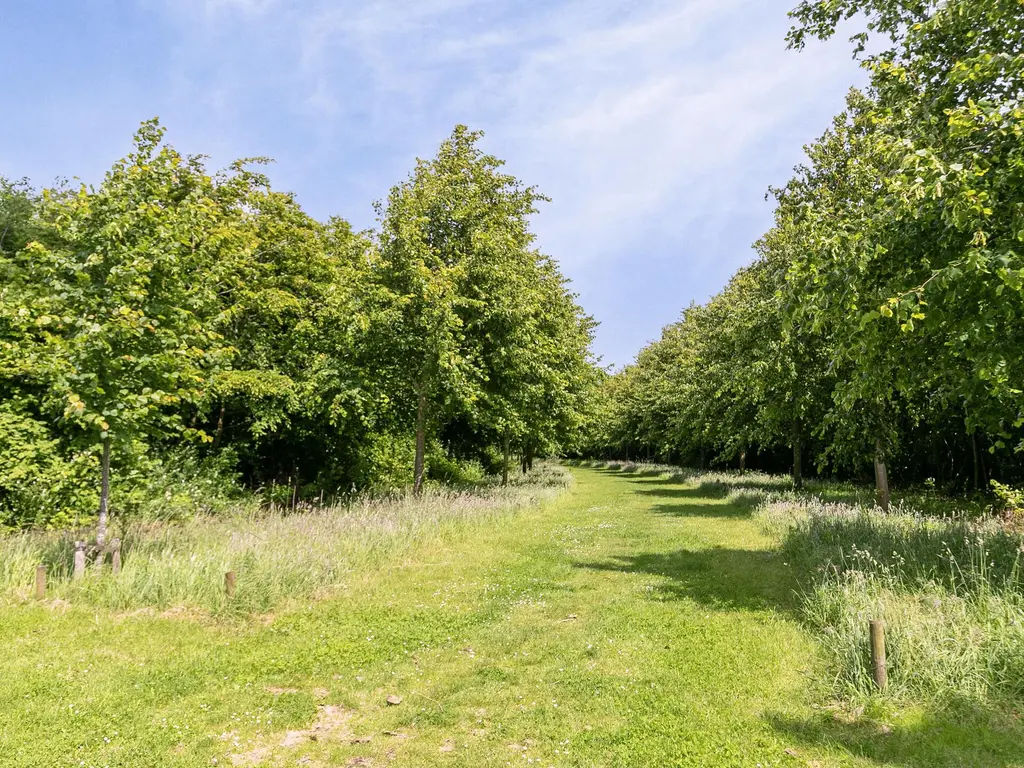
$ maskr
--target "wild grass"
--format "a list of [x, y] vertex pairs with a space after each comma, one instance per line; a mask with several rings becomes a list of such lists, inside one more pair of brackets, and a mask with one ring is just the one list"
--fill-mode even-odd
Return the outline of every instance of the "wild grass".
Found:
[[942, 767], [1024, 764], [1024, 727], [1011, 717], [909, 706], [889, 707], [880, 723], [873, 705], [863, 719], [826, 703], [807, 673], [819, 668], [816, 634], [794, 614], [792, 572], [746, 507], [735, 507], [659, 477], [580, 469], [572, 492], [516, 515], [471, 517], [492, 522], [466, 526], [441, 542], [425, 527], [421, 544], [341, 576], [347, 587], [317, 600], [291, 601], [266, 614], [181, 621], [182, 616], [47, 603], [0, 603], [0, 764], [40, 768], [70, 764], [116, 768], [304, 765], [531, 766], [793, 765]]
[[1024, 576], [1021, 562], [1024, 539], [994, 519], [977, 519], [966, 515], [930, 516], [906, 506], [883, 513], [879, 509], [811, 500], [776, 500], [762, 505], [755, 514], [766, 531], [782, 536], [782, 552], [788, 564], [797, 569], [803, 584], [802, 611], [806, 620], [819, 631], [832, 675], [831, 684], [838, 695], [855, 699], [877, 695], [872, 679], [868, 635], [869, 619], [882, 619], [886, 623], [889, 675], [888, 696], [898, 700], [974, 701], [1018, 698], [1024, 695]]
[[[72, 580], [75, 535], [31, 532], [13, 534], [0, 538], [0, 600], [29, 600], [37, 564], [47, 565], [50, 598], [120, 610], [186, 608], [212, 612], [265, 612], [289, 599], [309, 597], [339, 587], [354, 569], [366, 569], [430, 536], [445, 537], [470, 524], [494, 523], [555, 493], [570, 482], [570, 474], [553, 464], [542, 464], [528, 476], [516, 476], [508, 487], [491, 486], [454, 491], [432, 486], [419, 498], [404, 493], [376, 498], [356, 498], [342, 505], [266, 511], [243, 505], [217, 515], [200, 515], [182, 522], [135, 522], [111, 533], [122, 538], [122, 569], [119, 575], [90, 566], [82, 579]], [[231, 600], [225, 596], [224, 573], [230, 570], [237, 572], [237, 592]]]

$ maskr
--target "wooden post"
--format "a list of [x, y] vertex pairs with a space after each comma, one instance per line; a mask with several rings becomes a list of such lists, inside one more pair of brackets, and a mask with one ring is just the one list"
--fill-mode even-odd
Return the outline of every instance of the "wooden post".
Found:
[[420, 496], [422, 492], [425, 464], [425, 434], [428, 404], [427, 405], [426, 390], [421, 388], [419, 392], [415, 437], [414, 480], [413, 491], [415, 496]]
[[880, 691], [885, 691], [887, 687], [887, 666], [884, 627], [884, 622], [880, 620], [870, 620], [870, 641], [874, 683]]
[[86, 559], [85, 554], [85, 542], [76, 540], [75, 545], [73, 577], [76, 580], [83, 578], [85, 574]]
[[225, 573], [224, 582], [226, 595], [229, 599], [234, 597], [236, 586], [236, 575], [235, 571], [229, 571]]
[[503, 455], [502, 479], [501, 484], [503, 487], [508, 485], [510, 453], [510, 435], [506, 432], [503, 437], [502, 443]]
[[35, 596], [37, 600], [41, 600], [45, 598], [47, 575], [47, 567], [44, 565], [39, 565], [36, 570], [35, 583]]
[[110, 436], [103, 438], [103, 447], [101, 463], [101, 490], [97, 532], [97, 544], [101, 549], [106, 542], [106, 536], [108, 523], [110, 464], [111, 443]]
[[119, 538], [114, 538], [111, 543], [112, 552], [111, 557], [112, 574], [116, 576], [121, 572], [121, 542]]

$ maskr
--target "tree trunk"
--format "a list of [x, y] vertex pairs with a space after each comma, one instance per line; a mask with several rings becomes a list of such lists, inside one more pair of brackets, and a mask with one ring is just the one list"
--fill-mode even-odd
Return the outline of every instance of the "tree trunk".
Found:
[[97, 536], [97, 544], [101, 546], [105, 544], [108, 522], [109, 490], [110, 466], [110, 438], [106, 436], [103, 440], [103, 449], [101, 463], [101, 493], [98, 517]]
[[527, 442], [526, 459], [526, 467], [528, 471], [532, 471], [535, 457], [535, 449], [533, 441], [531, 440]]
[[739, 469], [741, 473], [745, 472], [746, 468], [746, 450], [744, 449], [740, 451], [739, 460]]
[[427, 404], [426, 394], [422, 392], [419, 396], [415, 438], [414, 484], [413, 490], [415, 495], [419, 496], [422, 492], [425, 461], [425, 443]]
[[802, 489], [803, 485], [802, 460], [802, 434], [800, 422], [798, 420], [793, 422], [792, 430], [793, 470], [792, 472], [794, 489]]
[[219, 446], [221, 441], [224, 429], [225, 407], [222, 403], [219, 412], [213, 444], [214, 447]]
[[[985, 461], [984, 441], [980, 439], [978, 454], [979, 458], [981, 487], [983, 489], [989, 487], [989, 477]], [[984, 432], [982, 436], [984, 438]]]
[[510, 457], [510, 436], [506, 433], [503, 438], [503, 458], [502, 481], [502, 486], [507, 486], [508, 482]]
[[975, 491], [979, 490], [980, 467], [977, 440], [975, 431], [970, 434], [973, 460], [973, 487]]
[[887, 475], [887, 471], [882, 448], [882, 443], [880, 439], [876, 439], [874, 465], [876, 485], [876, 496], [879, 507], [884, 511], [888, 511], [890, 503], [890, 495]]

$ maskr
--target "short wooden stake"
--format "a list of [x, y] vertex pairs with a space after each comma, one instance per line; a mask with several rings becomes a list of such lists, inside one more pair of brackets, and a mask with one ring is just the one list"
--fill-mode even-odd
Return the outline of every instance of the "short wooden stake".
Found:
[[224, 578], [225, 592], [227, 597], [231, 598], [235, 595], [236, 581], [236, 575], [235, 571], [227, 571]]
[[883, 620], [870, 620], [870, 640], [874, 682], [880, 691], [885, 691], [887, 687], [887, 666], [885, 640], [884, 624]]
[[47, 567], [44, 565], [39, 565], [36, 570], [35, 581], [35, 596], [37, 600], [45, 599], [47, 575]]
[[120, 539], [114, 539], [111, 544], [112, 549], [111, 560], [111, 566], [112, 574], [116, 576], [121, 572], [121, 544]]
[[85, 574], [86, 559], [85, 554], [85, 543], [81, 541], [75, 541], [74, 563], [73, 578], [76, 580], [83, 578]]

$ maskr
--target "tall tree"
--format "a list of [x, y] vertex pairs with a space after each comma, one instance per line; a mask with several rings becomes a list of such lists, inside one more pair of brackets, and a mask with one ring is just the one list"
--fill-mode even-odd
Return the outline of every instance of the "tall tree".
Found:
[[16, 377], [36, 383], [41, 395], [43, 410], [75, 427], [75, 441], [99, 450], [101, 470], [97, 538], [102, 545], [106, 536], [112, 453], [129, 450], [143, 437], [173, 433], [202, 438], [201, 432], [185, 424], [183, 404], [201, 402], [211, 373], [228, 363], [231, 354], [210, 322], [217, 309], [216, 288], [220, 270], [236, 253], [252, 247], [241, 221], [246, 217], [245, 198], [263, 179], [236, 166], [229, 173], [207, 176], [200, 159], [184, 157], [162, 143], [163, 131], [154, 120], [137, 131], [134, 152], [113, 166], [98, 189], [82, 187], [76, 192], [44, 192], [40, 215], [45, 237], [31, 242], [8, 263], [7, 314], [33, 318], [7, 353], [22, 358]]
[[[541, 196], [501, 170], [502, 162], [477, 147], [482, 134], [458, 125], [432, 161], [419, 160], [409, 180], [392, 189], [386, 206], [378, 205], [381, 225], [379, 262], [375, 267], [376, 278], [387, 294], [381, 327], [388, 339], [377, 347], [396, 389], [395, 398], [412, 412], [415, 437], [414, 489], [418, 493], [423, 486], [427, 430], [446, 414], [477, 411], [486, 377], [480, 319], [500, 297], [491, 291], [500, 289], [506, 268], [522, 258], [532, 239], [527, 222]], [[498, 427], [507, 432], [515, 427], [510, 420]]]

